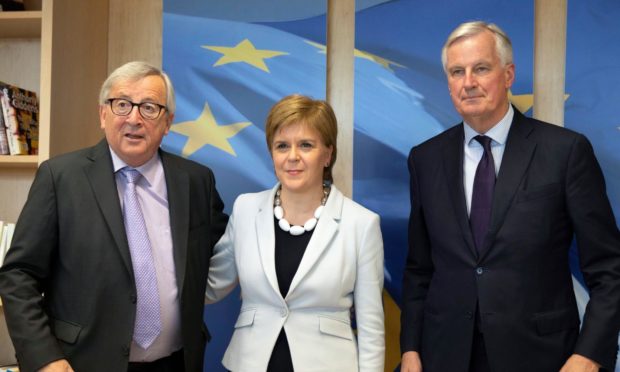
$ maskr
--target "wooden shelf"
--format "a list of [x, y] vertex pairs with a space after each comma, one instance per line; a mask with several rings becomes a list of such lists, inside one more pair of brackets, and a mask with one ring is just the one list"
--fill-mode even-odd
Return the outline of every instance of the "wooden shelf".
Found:
[[17, 155], [13, 156], [7, 155], [0, 155], [0, 168], [37, 168], [38, 164], [38, 160], [39, 160], [37, 155]]
[[37, 38], [41, 37], [41, 29], [42, 11], [2, 11], [0, 14], [0, 38]]

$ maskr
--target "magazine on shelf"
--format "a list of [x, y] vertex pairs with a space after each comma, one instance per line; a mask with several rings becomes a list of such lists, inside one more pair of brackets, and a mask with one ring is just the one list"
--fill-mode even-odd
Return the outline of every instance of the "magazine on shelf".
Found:
[[0, 221], [1, 226], [0, 233], [0, 266], [4, 263], [4, 258], [10, 247], [15, 227], [15, 223], [8, 223]]
[[16, 86], [0, 82], [2, 108], [6, 130], [8, 144], [11, 155], [24, 155], [29, 154], [34, 155], [38, 154], [39, 108], [36, 93]]
[[4, 117], [3, 112], [2, 96], [2, 92], [0, 89], [0, 155], [9, 155], [10, 153], [7, 136], [7, 129], [5, 125]]

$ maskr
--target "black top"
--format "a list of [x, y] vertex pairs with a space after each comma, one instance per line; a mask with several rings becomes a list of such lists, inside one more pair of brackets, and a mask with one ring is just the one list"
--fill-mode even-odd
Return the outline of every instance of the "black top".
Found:
[[[277, 279], [281, 295], [285, 297], [288, 292], [294, 276], [299, 266], [314, 230], [302, 234], [298, 236], [294, 236], [278, 227], [278, 220], [274, 218], [275, 240], [275, 262]], [[293, 372], [293, 366], [289, 346], [284, 329], [283, 327], [274, 346], [267, 370], [269, 372]]]

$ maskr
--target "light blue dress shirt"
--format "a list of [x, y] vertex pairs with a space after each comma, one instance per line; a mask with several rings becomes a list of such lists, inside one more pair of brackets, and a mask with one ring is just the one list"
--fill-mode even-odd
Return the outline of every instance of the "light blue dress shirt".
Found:
[[[180, 311], [174, 261], [166, 183], [164, 172], [160, 157], [156, 155], [142, 166], [136, 168], [142, 175], [136, 185], [136, 190], [146, 225], [153, 253], [161, 309], [162, 331], [152, 345], [145, 350], [132, 341], [129, 360], [133, 362], [144, 362], [153, 361], [168, 356], [182, 347]], [[117, 171], [126, 166], [110, 147], [118, 192], [122, 209], [123, 197], [126, 186], [126, 179]]]
[[495, 168], [496, 176], [498, 175], [506, 144], [507, 137], [510, 129], [514, 114], [513, 107], [509, 105], [507, 112], [503, 118], [486, 133], [478, 133], [464, 121], [464, 141], [463, 176], [464, 188], [466, 199], [468, 216], [470, 212], [474, 178], [477, 166], [482, 157], [484, 150], [482, 145], [473, 138], [478, 135], [485, 135], [492, 138], [491, 147]]

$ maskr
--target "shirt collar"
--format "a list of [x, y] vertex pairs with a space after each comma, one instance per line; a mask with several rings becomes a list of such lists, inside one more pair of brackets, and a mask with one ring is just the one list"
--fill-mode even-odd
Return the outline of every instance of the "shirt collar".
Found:
[[[157, 172], [157, 167], [160, 162], [159, 152], [156, 152], [154, 156], [141, 166], [133, 168], [140, 172], [143, 177], [147, 181], [149, 185], [154, 185], [155, 179]], [[112, 158], [114, 173], [116, 173], [121, 169], [125, 167], [129, 167], [113, 150], [110, 146], [109, 148]]]
[[[512, 105], [509, 104], [509, 107], [507, 112], [503, 118], [487, 132], [483, 135], [490, 137], [494, 142], [499, 144], [504, 145], [507, 139], [508, 134], [514, 115], [514, 111]], [[481, 134], [477, 132], [473, 129], [468, 124], [464, 122], [464, 130], [465, 144], [470, 144], [474, 137]]]

